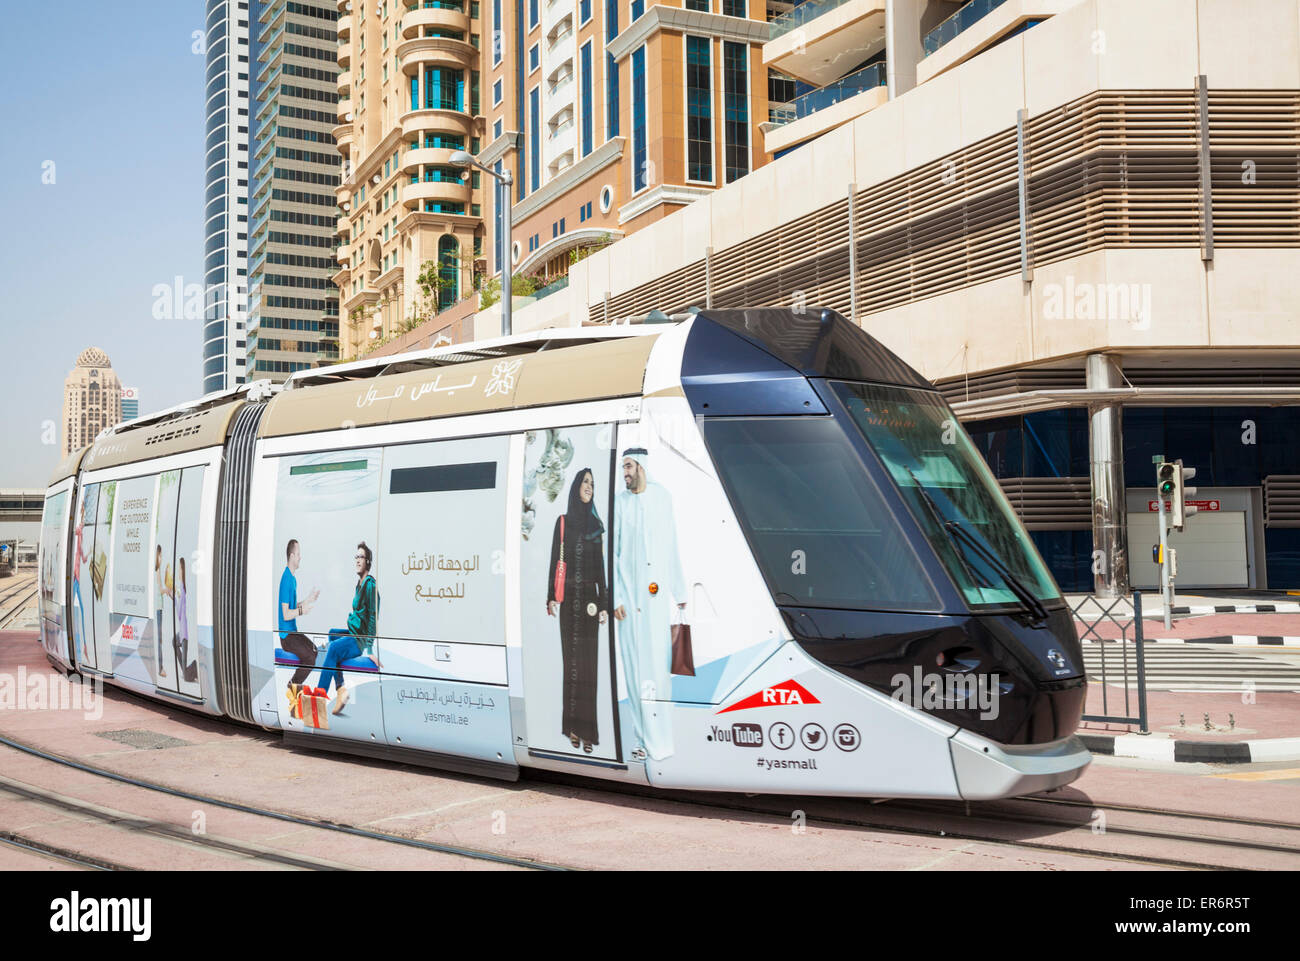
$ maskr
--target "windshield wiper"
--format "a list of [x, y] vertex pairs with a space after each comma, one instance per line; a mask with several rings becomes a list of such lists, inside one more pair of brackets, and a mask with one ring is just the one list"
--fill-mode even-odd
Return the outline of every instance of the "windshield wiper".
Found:
[[[957, 521], [945, 521], [936, 503], [910, 467], [903, 466], [936, 522], [952, 535], [960, 537], [962, 542], [973, 548], [999, 575], [1035, 621], [1046, 620], [1048, 616], [1047, 610], [1022, 581], [1017, 578], [1003, 562]], [[962, 551], [958, 549], [957, 556], [974, 584], [978, 579]]]
[[1048, 617], [1048, 611], [1029, 588], [1009, 568], [1006, 563], [988, 548], [977, 537], [955, 520], [948, 520], [944, 525], [947, 530], [959, 537], [982, 557], [999, 575], [1036, 621], [1045, 621]]

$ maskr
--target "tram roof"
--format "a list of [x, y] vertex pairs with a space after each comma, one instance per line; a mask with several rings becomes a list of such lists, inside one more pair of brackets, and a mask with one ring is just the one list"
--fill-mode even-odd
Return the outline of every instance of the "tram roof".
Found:
[[663, 331], [662, 323], [589, 326], [570, 328], [546, 328], [530, 332], [460, 344], [443, 346], [299, 371], [291, 375], [285, 383], [285, 389], [291, 389], [382, 376], [425, 368], [526, 355], [559, 348], [655, 335]]
[[273, 397], [259, 427], [260, 437], [280, 436], [533, 407], [593, 401], [641, 394], [649, 353], [663, 327], [634, 325], [615, 328], [579, 328], [550, 330], [302, 372], [291, 387]]

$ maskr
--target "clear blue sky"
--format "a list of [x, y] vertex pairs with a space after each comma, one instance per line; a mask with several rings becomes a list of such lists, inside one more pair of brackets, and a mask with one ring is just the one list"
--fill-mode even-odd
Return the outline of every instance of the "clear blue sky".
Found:
[[[60, 456], [58, 431], [53, 446], [42, 445], [42, 422], [60, 423], [63, 381], [81, 350], [92, 344], [105, 349], [124, 384], [142, 390], [142, 413], [173, 405], [201, 393], [201, 321], [154, 321], [154, 287], [182, 275], [185, 283], [202, 283], [204, 55], [194, 52], [193, 32], [203, 28], [204, 4], [199, 0], [67, 0], [63, 2], [5, 3], [0, 46], [0, 204], [7, 223], [0, 233], [0, 369], [3, 390], [0, 422], [0, 487], [44, 487]], [[45, 161], [54, 161], [55, 184], [42, 184]]]

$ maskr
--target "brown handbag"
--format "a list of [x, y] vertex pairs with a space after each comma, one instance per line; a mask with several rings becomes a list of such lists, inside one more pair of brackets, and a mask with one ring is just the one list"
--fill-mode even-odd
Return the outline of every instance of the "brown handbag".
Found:
[[671, 625], [672, 652], [671, 671], [672, 675], [689, 676], [695, 676], [691, 631], [690, 625], [685, 623]]

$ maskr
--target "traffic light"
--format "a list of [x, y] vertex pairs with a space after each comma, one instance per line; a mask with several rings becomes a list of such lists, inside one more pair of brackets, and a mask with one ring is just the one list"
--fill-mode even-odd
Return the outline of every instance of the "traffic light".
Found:
[[1162, 500], [1172, 500], [1178, 486], [1177, 476], [1178, 468], [1176, 464], [1167, 462], [1160, 462], [1157, 466], [1157, 489], [1158, 497]]
[[1198, 488], [1186, 486], [1186, 481], [1193, 479], [1196, 474], [1196, 469], [1183, 467], [1180, 459], [1175, 465], [1164, 465], [1173, 467], [1174, 492], [1171, 499], [1172, 513], [1171, 526], [1180, 531], [1184, 529], [1185, 519], [1197, 512], [1197, 507], [1185, 503], [1187, 497], [1196, 493]]

